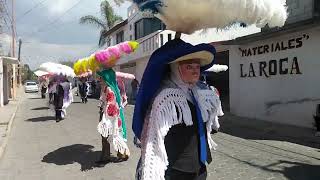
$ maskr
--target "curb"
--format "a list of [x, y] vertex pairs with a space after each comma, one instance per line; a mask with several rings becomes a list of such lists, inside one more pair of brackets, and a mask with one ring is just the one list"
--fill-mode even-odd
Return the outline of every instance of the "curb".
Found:
[[0, 160], [1, 160], [4, 153], [5, 152], [9, 137], [9, 136], [11, 132], [12, 127], [17, 111], [20, 105], [21, 99], [22, 96], [21, 96], [18, 101], [17, 105], [9, 121], [5, 134], [4, 140], [1, 146], [0, 147]]

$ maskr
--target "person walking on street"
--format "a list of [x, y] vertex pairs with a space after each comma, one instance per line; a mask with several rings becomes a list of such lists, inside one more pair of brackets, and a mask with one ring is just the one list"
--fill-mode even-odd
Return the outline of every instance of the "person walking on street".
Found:
[[157, 179], [166, 180], [205, 180], [207, 176], [206, 164], [211, 163], [212, 159], [210, 149], [217, 147], [210, 134], [213, 128], [218, 130], [219, 126], [218, 117], [223, 115], [220, 99], [209, 87], [199, 81], [200, 72], [212, 66], [215, 53], [215, 48], [208, 44], [201, 44], [194, 46], [179, 39], [175, 39], [168, 42], [152, 54], [142, 79], [136, 102], [133, 119], [133, 130], [136, 136], [141, 142], [141, 157], [137, 166], [136, 179], [143, 180]]
[[[121, 95], [119, 87], [117, 82], [116, 77], [115, 71], [110, 68], [96, 73], [101, 77], [101, 81], [103, 81], [99, 108], [100, 106], [100, 121], [98, 125], [98, 131], [102, 137], [102, 152], [99, 161], [95, 162], [100, 166], [102, 166], [107, 163], [113, 161], [125, 161], [129, 158], [130, 152], [129, 148], [127, 144], [127, 137], [126, 124], [124, 114], [124, 109]], [[111, 145], [117, 153], [117, 158], [113, 160], [111, 158], [110, 149]]]
[[137, 91], [138, 93], [139, 84], [138, 80], [136, 78], [132, 80], [131, 85], [132, 90], [131, 95], [131, 101], [133, 101], [133, 103], [136, 99]]
[[[94, 162], [99, 166], [103, 166], [111, 161], [111, 157], [110, 144], [107, 137], [105, 137], [101, 135], [101, 140], [102, 148], [100, 156], [98, 161]], [[99, 99], [99, 105], [98, 103], [99, 111], [99, 123], [103, 120], [103, 116], [105, 112], [106, 102], [105, 98], [106, 99], [105, 95], [107, 90], [107, 87], [104, 82], [100, 80], [101, 91], [101, 95]]]
[[63, 80], [61, 76], [59, 76], [55, 78], [56, 86], [55, 86], [56, 88], [54, 92], [53, 93], [53, 102], [55, 109], [55, 116], [56, 122], [63, 120], [63, 107], [64, 91], [63, 86], [61, 84]]
[[87, 98], [89, 90], [89, 85], [86, 78], [82, 78], [81, 80], [80, 78], [79, 91], [81, 97], [82, 103], [87, 103]]
[[93, 79], [91, 83], [92, 95], [94, 97], [96, 97], [96, 93], [97, 95], [96, 91], [97, 83], [95, 79]]
[[41, 93], [41, 97], [42, 99], [46, 98], [46, 95], [45, 95], [47, 91], [48, 87], [48, 79], [45, 77], [41, 78], [40, 81]]

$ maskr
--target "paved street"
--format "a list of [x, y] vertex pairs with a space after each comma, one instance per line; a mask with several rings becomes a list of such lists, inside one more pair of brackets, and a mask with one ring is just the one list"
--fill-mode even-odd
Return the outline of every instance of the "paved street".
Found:
[[[94, 167], [94, 161], [98, 158], [101, 148], [100, 137], [96, 130], [98, 119], [98, 114], [97, 101], [90, 99], [88, 104], [81, 104], [77, 98], [75, 103], [68, 109], [68, 116], [66, 120], [56, 123], [51, 113], [47, 108], [46, 101], [39, 98], [39, 94], [25, 94], [16, 115], [6, 151], [3, 157], [0, 161], [0, 180], [55, 180], [59, 179], [80, 180], [106, 180], [110, 179], [129, 180], [134, 179], [135, 166], [137, 162], [139, 150], [133, 146], [132, 141], [131, 123], [132, 107], [128, 107], [126, 111], [126, 116], [128, 120], [129, 140], [129, 145], [131, 149], [131, 158], [126, 162], [108, 164], [104, 167], [100, 168]], [[215, 140], [219, 146], [217, 151], [213, 153], [213, 161], [208, 168], [208, 180], [245, 180], [249, 179], [262, 180], [278, 180], [282, 179], [295, 180], [320, 180], [320, 150], [313, 148], [287, 142], [270, 140], [248, 140], [222, 133], [213, 135]]]

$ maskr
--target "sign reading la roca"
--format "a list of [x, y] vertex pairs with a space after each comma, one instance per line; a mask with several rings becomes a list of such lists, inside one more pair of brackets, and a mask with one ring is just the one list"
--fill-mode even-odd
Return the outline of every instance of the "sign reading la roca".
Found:
[[[240, 76], [241, 78], [262, 76], [261, 77], [267, 77], [278, 75], [298, 74], [302, 74], [299, 64], [298, 57], [296, 56], [292, 58], [287, 57], [283, 57], [278, 59], [272, 59], [268, 61], [252, 62], [248, 64], [240, 64], [240, 70], [241, 74]], [[309, 39], [309, 35], [303, 34], [302, 36], [284, 41], [259, 46], [250, 48], [244, 49], [239, 48], [242, 57], [248, 57], [265, 54], [269, 53], [273, 53], [293, 49], [297, 49], [303, 47], [304, 41]]]

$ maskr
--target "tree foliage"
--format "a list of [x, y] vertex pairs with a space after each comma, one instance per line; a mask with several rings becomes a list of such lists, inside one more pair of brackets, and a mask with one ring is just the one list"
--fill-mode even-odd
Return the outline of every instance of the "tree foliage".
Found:
[[37, 80], [37, 77], [30, 68], [28, 64], [24, 64], [22, 68], [22, 72], [21, 76], [22, 76], [21, 78], [23, 83], [28, 80]]
[[[116, 15], [112, 7], [107, 0], [105, 0], [101, 2], [100, 7], [101, 18], [91, 15], [87, 15], [80, 18], [80, 24], [88, 24], [96, 26], [100, 31], [99, 39], [98, 44], [101, 47], [108, 42], [110, 38], [106, 35], [106, 32], [115, 25], [123, 20], [121, 16]], [[125, 1], [123, 0], [115, 0], [114, 2], [118, 5], [119, 5]]]

